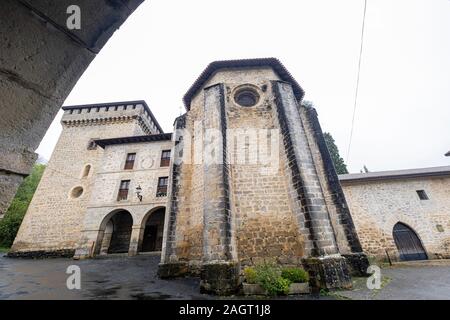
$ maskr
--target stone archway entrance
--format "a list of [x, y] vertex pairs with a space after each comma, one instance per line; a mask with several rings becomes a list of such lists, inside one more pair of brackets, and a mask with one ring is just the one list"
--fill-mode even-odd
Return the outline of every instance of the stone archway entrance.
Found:
[[144, 233], [141, 248], [141, 252], [148, 252], [161, 251], [162, 247], [163, 232], [164, 226], [165, 208], [160, 208], [155, 211], [151, 212], [147, 218], [144, 224]]
[[395, 243], [399, 252], [399, 256], [401, 261], [418, 260], [425, 260], [428, 258], [421, 241], [414, 230], [408, 226], [400, 222], [398, 222], [393, 229], [393, 235]]
[[100, 254], [123, 253], [128, 253], [130, 245], [132, 231], [133, 219], [131, 215], [128, 211], [124, 210], [116, 211], [112, 216], [108, 216], [104, 219], [108, 220], [101, 224], [106, 226], [103, 231], [103, 237], [101, 240]]

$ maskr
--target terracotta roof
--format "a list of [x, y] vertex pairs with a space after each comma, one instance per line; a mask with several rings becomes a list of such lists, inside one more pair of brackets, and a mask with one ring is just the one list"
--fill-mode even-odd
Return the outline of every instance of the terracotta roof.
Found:
[[397, 170], [375, 172], [361, 173], [347, 174], [339, 175], [339, 181], [344, 182], [358, 181], [365, 180], [363, 181], [380, 180], [403, 179], [408, 178], [431, 177], [436, 176], [450, 176], [450, 166], [442, 166], [438, 167], [420, 168], [415, 169]]
[[161, 127], [153, 114], [147, 104], [144, 100], [134, 100], [136, 101], [131, 101], [111, 102], [105, 103], [87, 104], [79, 105], [63, 106], [62, 108], [63, 110], [84, 109], [89, 109], [99, 107], [109, 107], [113, 106], [130, 105], [134, 105], [141, 104], [144, 106], [144, 110], [148, 113], [151, 119], [155, 125], [161, 133], [165, 133]]
[[124, 144], [133, 143], [140, 143], [145, 142], [160, 141], [171, 140], [172, 136], [172, 133], [165, 133], [161, 134], [156, 134], [139, 136], [119, 137], [118, 138], [102, 139], [94, 140], [96, 144], [102, 148], [105, 148], [105, 146], [110, 145]]
[[190, 110], [190, 103], [192, 99], [197, 92], [212, 75], [217, 71], [221, 69], [236, 68], [247, 68], [270, 67], [278, 74], [281, 80], [288, 82], [292, 84], [295, 96], [300, 101], [304, 95], [304, 91], [290, 73], [278, 59], [274, 58], [257, 58], [253, 59], [227, 60], [219, 61], [215, 61], [209, 64], [189, 89], [182, 99], [187, 110]]

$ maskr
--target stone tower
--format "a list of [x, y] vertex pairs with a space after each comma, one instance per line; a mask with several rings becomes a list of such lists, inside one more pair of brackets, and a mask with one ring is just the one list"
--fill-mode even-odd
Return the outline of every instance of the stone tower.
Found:
[[11, 250], [11, 255], [61, 255], [72, 256], [79, 243], [86, 206], [91, 196], [94, 175], [97, 169], [104, 150], [98, 147], [93, 141], [97, 139], [115, 138], [125, 136], [135, 136], [162, 133], [162, 130], [144, 100], [123, 102], [72, 106], [63, 107], [64, 112], [61, 122], [63, 130], [46, 169], [30, 205]]
[[271, 259], [282, 265], [302, 265], [311, 273], [315, 287], [335, 288], [351, 286], [350, 273], [365, 273], [367, 258], [361, 252], [361, 247], [336, 173], [324, 141], [315, 110], [301, 105], [304, 92], [297, 82], [276, 58], [212, 62], [203, 72], [183, 98], [188, 112], [175, 121], [174, 140], [176, 144], [170, 176], [170, 188], [162, 256], [159, 273], [163, 277], [172, 277], [187, 273], [201, 274], [201, 289], [208, 292], [223, 293], [233, 292], [238, 284], [240, 273], [244, 266]]

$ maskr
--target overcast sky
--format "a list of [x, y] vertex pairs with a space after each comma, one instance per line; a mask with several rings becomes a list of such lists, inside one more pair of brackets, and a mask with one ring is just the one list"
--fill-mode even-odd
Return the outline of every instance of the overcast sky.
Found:
[[[312, 101], [316, 107], [323, 130], [331, 133], [336, 140], [342, 156], [346, 159], [350, 134], [358, 60], [364, 0], [271, 0], [229, 0], [225, 1], [205, 0], [146, 0], [114, 35], [89, 67], [67, 99], [65, 105], [145, 99], [164, 130], [171, 133], [174, 118], [180, 114], [183, 95], [208, 63], [215, 60], [263, 57], [278, 57], [306, 91], [305, 99]], [[358, 172], [365, 164], [370, 171], [449, 165], [450, 158], [443, 155], [450, 149], [450, 0], [368, 0], [366, 19], [365, 42], [362, 60], [359, 97], [351, 150], [347, 163], [351, 172]], [[48, 160], [61, 131], [60, 112], [36, 151]]]

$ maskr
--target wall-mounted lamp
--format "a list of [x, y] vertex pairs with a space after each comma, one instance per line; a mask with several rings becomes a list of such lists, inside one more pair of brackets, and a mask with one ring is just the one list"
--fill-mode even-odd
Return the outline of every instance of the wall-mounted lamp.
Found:
[[136, 194], [140, 202], [141, 202], [143, 197], [141, 193], [142, 191], [142, 189], [139, 184], [136, 188]]

